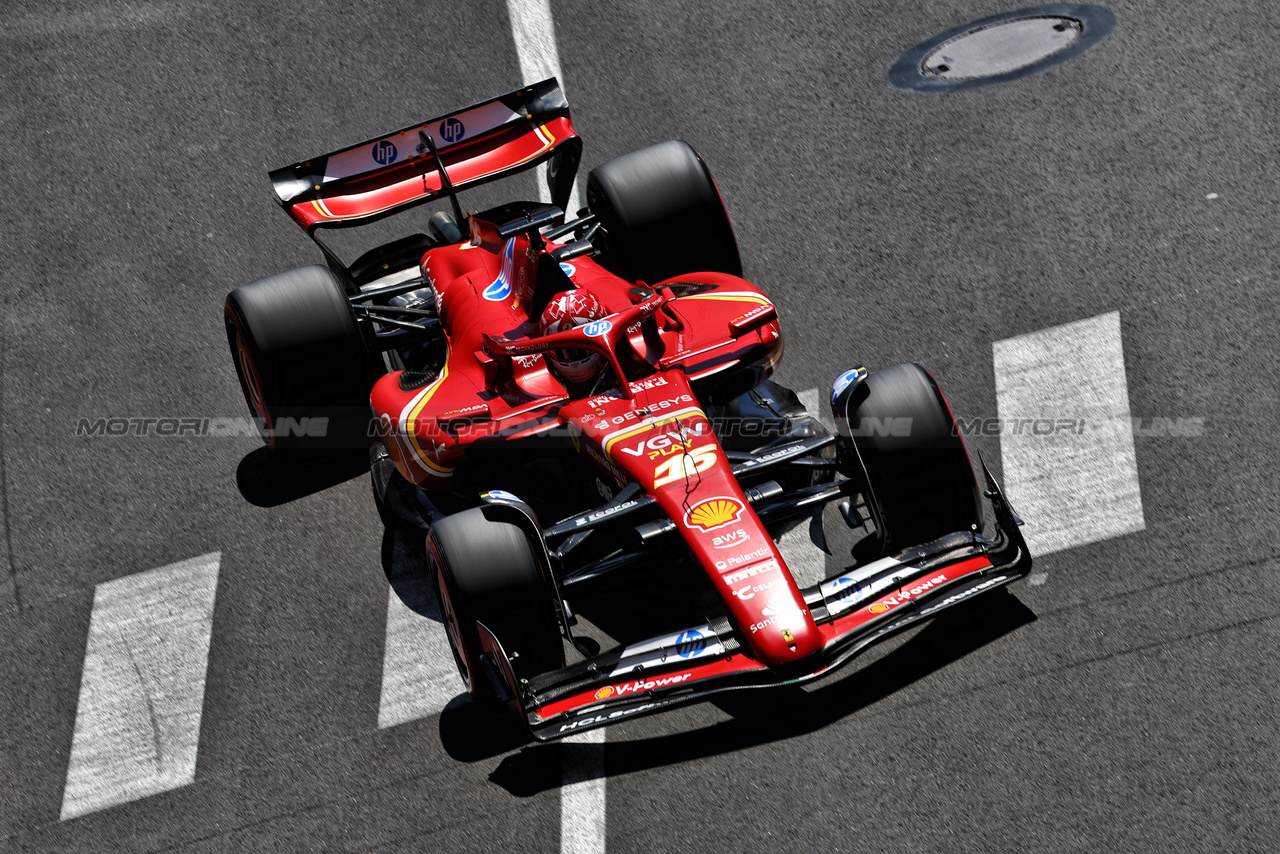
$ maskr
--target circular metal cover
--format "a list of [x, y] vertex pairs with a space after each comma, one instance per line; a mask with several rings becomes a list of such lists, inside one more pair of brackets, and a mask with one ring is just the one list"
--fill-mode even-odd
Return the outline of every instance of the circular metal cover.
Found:
[[1083, 4], [1055, 4], [993, 15], [947, 31], [923, 42], [900, 56], [889, 69], [889, 79], [896, 87], [928, 92], [948, 92], [1012, 80], [1051, 67], [1074, 57], [1100, 43], [1114, 29], [1115, 19], [1111, 12], [1102, 7]]

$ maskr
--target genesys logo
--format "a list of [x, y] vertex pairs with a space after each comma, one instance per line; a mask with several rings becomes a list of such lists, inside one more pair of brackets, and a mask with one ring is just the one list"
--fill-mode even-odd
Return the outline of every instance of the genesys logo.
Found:
[[641, 679], [618, 685], [601, 687], [594, 695], [596, 699], [604, 700], [614, 696], [619, 696], [680, 684], [692, 676], [691, 671], [686, 673], [645, 679]]
[[885, 597], [868, 607], [868, 611], [873, 614], [882, 614], [923, 594], [944, 583], [948, 580], [946, 574], [941, 574], [915, 585], [908, 589], [900, 590], [895, 594]]

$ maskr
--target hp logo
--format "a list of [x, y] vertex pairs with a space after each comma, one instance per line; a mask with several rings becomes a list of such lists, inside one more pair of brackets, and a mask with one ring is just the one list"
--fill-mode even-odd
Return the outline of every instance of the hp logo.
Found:
[[372, 150], [373, 159], [381, 165], [387, 165], [395, 161], [398, 153], [395, 145], [388, 140], [383, 140], [374, 144]]
[[676, 650], [678, 655], [683, 658], [695, 656], [705, 648], [706, 641], [702, 633], [696, 630], [687, 630], [679, 635], [676, 640]]
[[586, 324], [583, 328], [584, 334], [590, 337], [597, 337], [602, 336], [612, 328], [611, 322], [607, 320], [599, 320]]
[[448, 143], [453, 143], [459, 141], [465, 134], [465, 128], [462, 122], [455, 118], [449, 118], [442, 122], [440, 126], [440, 136]]

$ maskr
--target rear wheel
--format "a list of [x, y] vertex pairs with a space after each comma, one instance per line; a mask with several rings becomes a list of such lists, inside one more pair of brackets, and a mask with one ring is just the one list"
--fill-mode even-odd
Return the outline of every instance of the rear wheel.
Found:
[[524, 533], [518, 526], [486, 517], [485, 506], [450, 515], [433, 526], [428, 541], [441, 616], [459, 671], [473, 698], [484, 702], [496, 697], [490, 680], [480, 669], [481, 646], [475, 623], [481, 622], [499, 639], [518, 679], [563, 667], [564, 652], [551, 597]]
[[599, 260], [621, 277], [651, 284], [689, 272], [712, 271], [741, 276], [742, 266], [736, 240], [720, 194], [702, 158], [687, 142], [674, 140], [660, 143], [616, 158], [590, 171], [587, 184], [587, 203], [607, 234], [606, 249]]
[[[968, 454], [939, 388], [930, 375], [918, 365], [906, 364], [875, 372], [836, 399], [837, 413], [844, 417], [863, 462], [872, 495], [879, 509], [889, 551], [895, 552], [954, 532], [979, 530], [982, 524], [980, 495]], [[846, 475], [860, 477], [854, 462]]]
[[369, 395], [373, 379], [368, 351], [342, 288], [329, 270], [321, 267], [305, 267], [272, 276], [239, 288], [228, 295], [224, 311], [228, 341], [247, 404], [266, 427], [264, 438], [270, 448], [296, 460], [322, 450], [368, 448]]

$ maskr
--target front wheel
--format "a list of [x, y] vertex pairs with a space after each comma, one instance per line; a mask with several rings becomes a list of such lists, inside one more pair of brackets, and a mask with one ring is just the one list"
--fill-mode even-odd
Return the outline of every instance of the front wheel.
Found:
[[563, 667], [564, 653], [551, 596], [523, 531], [518, 526], [489, 517], [485, 506], [450, 515], [434, 525], [427, 540], [442, 620], [461, 676], [474, 699], [487, 702], [497, 697], [490, 680], [481, 670], [482, 647], [475, 624], [480, 621], [500, 640], [518, 679]]
[[[983, 521], [979, 490], [966, 449], [944, 398], [932, 376], [917, 364], [903, 364], [869, 374], [865, 380], [842, 391], [833, 405], [842, 433], [852, 438], [863, 463], [871, 496], [878, 508], [886, 549], [892, 553], [959, 531], [978, 531]], [[862, 478], [855, 461], [849, 463], [846, 476]]]

